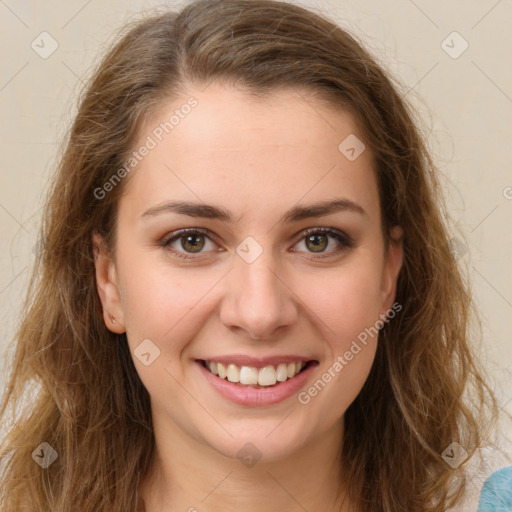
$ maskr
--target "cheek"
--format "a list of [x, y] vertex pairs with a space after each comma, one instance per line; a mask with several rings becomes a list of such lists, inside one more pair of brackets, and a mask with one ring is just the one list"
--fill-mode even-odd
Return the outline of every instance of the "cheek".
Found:
[[379, 318], [379, 312], [381, 305], [381, 276], [379, 262], [374, 258], [358, 258], [358, 261], [351, 261], [345, 266], [324, 274], [318, 274], [317, 278], [309, 276], [306, 296], [304, 303], [315, 315], [332, 349], [338, 352], [347, 350], [351, 341], [366, 329], [372, 327]]
[[170, 337], [176, 340], [185, 339], [183, 329], [190, 325], [186, 320], [197, 306], [210, 279], [201, 286], [200, 280], [194, 272], [186, 274], [171, 271], [168, 265], [162, 264], [149, 257], [150, 253], [137, 254], [132, 252], [119, 256], [118, 263], [120, 274], [121, 292], [127, 335], [132, 351], [143, 339], [150, 339], [163, 352], [179, 350], [180, 346], [179, 341], [171, 346], [166, 342]]
[[377, 273], [368, 268], [357, 270], [353, 267], [351, 272], [340, 272], [324, 283], [324, 287], [315, 287], [316, 291], [308, 295], [308, 301], [320, 320], [316, 323], [325, 343], [325, 358], [320, 367], [316, 378], [309, 388], [302, 390], [298, 397], [300, 403], [308, 407], [311, 415], [321, 417], [324, 425], [332, 424], [340, 418], [358, 395], [367, 379], [375, 357], [378, 339], [378, 328], [375, 324], [379, 318], [378, 314], [380, 297]]
[[[188, 400], [179, 383], [183, 378], [183, 369], [181, 365], [188, 344], [194, 337], [200, 324], [198, 317], [204, 307], [201, 299], [212, 285], [210, 279], [194, 277], [192, 272], [185, 276], [175, 271], [171, 272], [163, 266], [144, 263], [143, 257], [130, 262], [129, 273], [124, 276], [124, 286], [122, 292], [128, 343], [137, 373], [156, 404], [164, 405], [171, 395], [177, 398], [177, 402]], [[146, 353], [150, 353], [149, 365], [141, 356]]]
[[378, 339], [378, 325], [381, 294], [380, 285], [381, 281], [380, 262], [368, 252], [355, 260], [347, 261], [347, 265], [339, 268], [318, 280], [312, 280], [316, 285], [310, 287], [305, 304], [315, 313], [316, 323], [325, 341], [326, 355], [316, 380], [310, 388], [303, 391], [301, 403], [310, 403], [313, 408], [319, 407], [324, 411], [328, 410], [327, 419], [334, 421], [345, 411], [359, 393], [367, 378], [374, 360]]

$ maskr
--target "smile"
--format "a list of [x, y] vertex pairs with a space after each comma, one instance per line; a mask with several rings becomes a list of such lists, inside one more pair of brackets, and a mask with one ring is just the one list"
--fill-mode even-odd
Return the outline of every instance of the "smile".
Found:
[[278, 355], [259, 358], [241, 355], [227, 355], [222, 357], [211, 356], [208, 358], [195, 360], [195, 367], [203, 377], [208, 386], [225, 399], [245, 407], [262, 407], [275, 405], [290, 399], [303, 388], [316, 372], [319, 362], [296, 355]]
[[277, 382], [284, 382], [294, 377], [302, 371], [308, 363], [301, 361], [287, 363], [283, 362], [276, 365], [268, 365], [258, 368], [251, 366], [239, 366], [233, 363], [227, 364], [214, 361], [203, 361], [203, 366], [213, 374], [217, 376], [221, 379], [226, 379], [232, 383], [237, 383], [241, 385], [255, 387], [268, 387], [276, 385]]

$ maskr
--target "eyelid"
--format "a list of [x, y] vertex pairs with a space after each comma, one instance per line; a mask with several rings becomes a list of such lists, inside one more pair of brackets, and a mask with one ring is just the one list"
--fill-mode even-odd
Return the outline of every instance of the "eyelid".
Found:
[[355, 242], [355, 240], [345, 232], [335, 228], [327, 227], [321, 227], [315, 227], [307, 228], [303, 230], [299, 233], [300, 238], [297, 240], [299, 241], [311, 234], [320, 233], [330, 235], [335, 238], [339, 238], [345, 243], [352, 246]]
[[[355, 240], [345, 232], [331, 227], [316, 226], [307, 228], [299, 232], [293, 245], [294, 246], [303, 240], [308, 236], [314, 234], [323, 234], [328, 235], [332, 238], [336, 239], [342, 246], [324, 253], [309, 253], [313, 259], [318, 259], [332, 257], [347, 249], [352, 248], [355, 244]], [[208, 229], [204, 228], [184, 228], [170, 233], [165, 236], [161, 239], [160, 243], [164, 248], [168, 248], [179, 258], [192, 260], [197, 259], [206, 253], [201, 252], [195, 253], [188, 253], [169, 248], [171, 242], [179, 240], [189, 234], [199, 234], [204, 236], [217, 244], [216, 240], [218, 239], [216, 235]], [[304, 252], [302, 251], [292, 250], [292, 252]], [[221, 252], [222, 250], [216, 251], [208, 251], [211, 252]]]
[[198, 234], [203, 235], [218, 245], [216, 241], [217, 237], [209, 230], [205, 228], [186, 228], [177, 230], [167, 234], [161, 239], [159, 243], [162, 247], [167, 248], [180, 258], [185, 259], [196, 259], [205, 253], [202, 252], [198, 253], [188, 253], [176, 250], [170, 247], [170, 243], [179, 240], [190, 234]]

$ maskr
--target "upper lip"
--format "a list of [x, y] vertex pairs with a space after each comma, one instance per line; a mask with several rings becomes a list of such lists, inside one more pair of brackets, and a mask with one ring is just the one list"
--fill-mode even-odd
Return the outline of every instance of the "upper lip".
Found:
[[212, 356], [199, 359], [199, 361], [219, 362], [225, 364], [234, 364], [238, 366], [243, 366], [259, 368], [272, 365], [277, 365], [281, 363], [303, 362], [305, 363], [314, 360], [313, 358], [296, 355], [282, 355], [262, 357], [252, 357], [245, 355], [226, 355], [220, 356]]

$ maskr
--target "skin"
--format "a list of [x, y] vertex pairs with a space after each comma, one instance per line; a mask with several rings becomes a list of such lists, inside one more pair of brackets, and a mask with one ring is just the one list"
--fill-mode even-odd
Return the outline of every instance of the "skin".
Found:
[[[97, 282], [107, 327], [115, 333], [126, 332], [136, 370], [150, 395], [156, 447], [151, 470], [138, 488], [147, 512], [180, 511], [253, 511], [354, 510], [345, 493], [342, 464], [337, 455], [343, 443], [343, 414], [361, 390], [373, 362], [377, 340], [376, 336], [306, 405], [300, 404], [295, 395], [273, 406], [249, 407], [237, 405], [218, 394], [200, 373], [195, 360], [230, 354], [257, 356], [292, 354], [319, 361], [304, 390], [313, 384], [348, 349], [359, 333], [371, 326], [394, 304], [397, 277], [402, 264], [402, 231], [398, 226], [391, 230], [392, 241], [386, 254], [381, 227], [379, 197], [370, 149], [351, 162], [337, 148], [350, 133], [362, 138], [351, 114], [330, 108], [306, 91], [280, 90], [261, 100], [230, 86], [213, 83], [203, 91], [192, 86], [189, 91], [199, 103], [139, 164], [127, 180], [119, 206], [115, 254], [110, 254], [95, 234]], [[142, 216], [147, 210], [171, 200], [205, 202], [232, 211], [233, 222], [169, 213]], [[348, 210], [293, 222], [280, 222], [281, 215], [290, 208], [340, 198], [348, 199], [364, 208], [364, 214]], [[212, 237], [199, 237], [201, 252], [197, 254], [179, 238], [166, 247], [159, 242], [175, 230], [200, 227], [211, 231]], [[320, 235], [320, 249], [307, 242], [306, 228], [331, 227], [352, 236], [355, 245], [334, 254], [342, 244], [330, 235]], [[162, 105], [158, 115], [140, 129], [141, 142], [183, 102], [177, 101]], [[235, 250], [248, 235], [254, 238], [264, 251], [254, 262], [248, 264]], [[132, 353], [144, 339], [151, 339], [161, 354], [147, 367]], [[254, 444], [262, 458], [251, 468], [244, 465], [235, 456], [248, 441]], [[192, 258], [179, 259], [173, 249]]]

